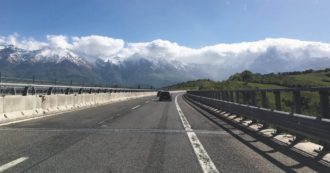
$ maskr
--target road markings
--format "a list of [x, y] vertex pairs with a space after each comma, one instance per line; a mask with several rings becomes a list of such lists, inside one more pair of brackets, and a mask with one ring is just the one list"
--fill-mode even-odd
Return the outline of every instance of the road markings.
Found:
[[142, 105], [138, 105], [132, 108], [131, 109], [133, 110], [140, 107]]
[[217, 173], [219, 172], [211, 159], [195, 133], [191, 128], [191, 126], [186, 118], [179, 105], [177, 99], [179, 95], [178, 94], [175, 98], [175, 104], [180, 118], [183, 125], [185, 129], [190, 142], [196, 155], [200, 165], [204, 173]]
[[[92, 133], [102, 133], [100, 134], [107, 133], [121, 132], [130, 133], [185, 133], [189, 132], [189, 131], [182, 129], [139, 129], [129, 128], [125, 129], [121, 128], [97, 129], [83, 128], [64, 128], [66, 129], [58, 128], [15, 128], [11, 127], [9, 128], [0, 128], [0, 132], [38, 132], [42, 133], [57, 132], [71, 132]], [[223, 136], [229, 136], [231, 135], [227, 132], [223, 130], [210, 131], [208, 130], [194, 130], [193, 132], [197, 134], [219, 135]], [[235, 134], [239, 135], [243, 133], [242, 131], [236, 130], [231, 131]], [[109, 127], [105, 124], [101, 124], [101, 127]]]
[[1, 166], [0, 167], [0, 173], [5, 171], [10, 168], [13, 167], [18, 164], [28, 159], [28, 157], [23, 157], [19, 158], [8, 163]]
[[101, 124], [105, 122], [107, 120], [104, 120], [100, 122], [97, 124]]
[[149, 103], [149, 101], [144, 102], [147, 103]]

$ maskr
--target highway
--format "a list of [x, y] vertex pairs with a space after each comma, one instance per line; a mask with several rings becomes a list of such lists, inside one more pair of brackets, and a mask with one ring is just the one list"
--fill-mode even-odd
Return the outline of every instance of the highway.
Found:
[[38, 119], [4, 125], [0, 126], [0, 172], [38, 172], [42, 173], [49, 172], [100, 172], [105, 173], [116, 172], [227, 172], [323, 172], [327, 169], [310, 160], [296, 156], [290, 151], [267, 143], [256, 139], [256, 137], [218, 119], [213, 121], [203, 115], [184, 100], [181, 94], [172, 94], [173, 102], [160, 102], [154, 97], [147, 97], [110, 104], [56, 115]]

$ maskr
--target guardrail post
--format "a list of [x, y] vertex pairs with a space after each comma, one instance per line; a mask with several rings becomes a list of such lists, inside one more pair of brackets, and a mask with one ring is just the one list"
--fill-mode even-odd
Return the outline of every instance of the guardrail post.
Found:
[[239, 91], [235, 91], [236, 103], [240, 103], [240, 96], [239, 93], [240, 95]]
[[255, 91], [251, 91], [250, 93], [251, 99], [251, 105], [256, 106], [256, 92]]
[[234, 102], [234, 96], [233, 91], [229, 91], [230, 101], [233, 102]]
[[294, 92], [293, 90], [293, 97], [294, 107], [293, 111], [296, 113], [300, 114], [301, 112], [301, 95], [299, 90], [295, 90]]
[[16, 95], [16, 90], [13, 86], [13, 88], [11, 88], [11, 91], [12, 95]]
[[274, 92], [275, 102], [275, 109], [278, 110], [282, 110], [281, 107], [281, 100], [280, 91], [274, 91], [273, 94]]
[[262, 107], [267, 108], [269, 107], [268, 102], [266, 91], [261, 91], [261, 95]]
[[27, 85], [26, 87], [24, 87], [22, 95], [25, 96], [29, 95], [28, 94], [29, 88]]
[[70, 88], [68, 88], [65, 90], [65, 94], [68, 95], [70, 92]]
[[219, 100], [220, 98], [220, 92], [218, 91], [216, 91], [216, 99]]
[[319, 91], [320, 101], [320, 109], [321, 117], [324, 118], [329, 118], [330, 120], [329, 105], [329, 95], [328, 91]]
[[34, 95], [36, 94], [36, 90], [35, 87], [32, 87], [31, 90], [31, 94]]
[[49, 87], [47, 91], [47, 95], [51, 95], [53, 91], [53, 87]]
[[229, 95], [228, 91], [226, 91], [224, 92], [225, 98], [226, 99], [224, 100], [229, 101]]
[[247, 104], [248, 102], [247, 96], [247, 92], [246, 91], [242, 91], [243, 100], [243, 104]]

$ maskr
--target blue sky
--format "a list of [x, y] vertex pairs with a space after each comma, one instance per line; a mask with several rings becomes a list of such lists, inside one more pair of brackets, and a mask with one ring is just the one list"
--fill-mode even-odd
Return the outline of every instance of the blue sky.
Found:
[[140, 42], [158, 39], [168, 40], [187, 46], [196, 48], [219, 43], [234, 43], [246, 41], [254, 41], [266, 38], [290, 38], [313, 41], [330, 42], [330, 0], [324, 0], [1, 0], [0, 11], [0, 35], [6, 36], [15, 33], [25, 37], [32, 37], [39, 40], [46, 39], [46, 35], [64, 35], [71, 36], [100, 35], [123, 39], [127, 42]]

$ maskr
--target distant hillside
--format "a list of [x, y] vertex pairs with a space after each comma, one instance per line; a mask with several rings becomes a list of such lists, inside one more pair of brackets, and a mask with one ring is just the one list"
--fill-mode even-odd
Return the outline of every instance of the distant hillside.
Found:
[[194, 90], [198, 89], [202, 90], [225, 89], [250, 88], [272, 88], [295, 87], [311, 87], [326, 86], [330, 86], [330, 68], [322, 70], [313, 70], [299, 71], [279, 73], [273, 73], [265, 74], [253, 73], [249, 71], [244, 71], [240, 73], [237, 73], [231, 76], [225, 81], [215, 81], [208, 79], [204, 79], [184, 82], [174, 85], [168, 87], [171, 89], [177, 89]]

